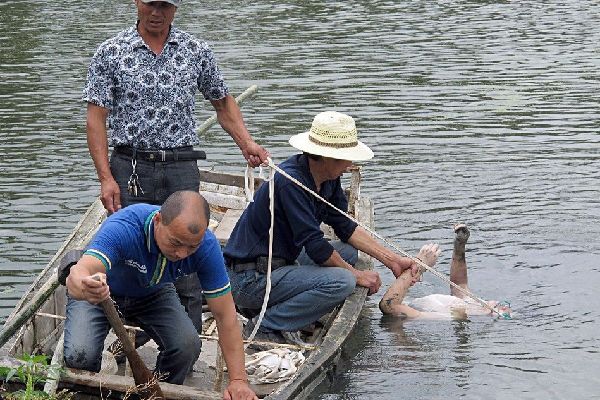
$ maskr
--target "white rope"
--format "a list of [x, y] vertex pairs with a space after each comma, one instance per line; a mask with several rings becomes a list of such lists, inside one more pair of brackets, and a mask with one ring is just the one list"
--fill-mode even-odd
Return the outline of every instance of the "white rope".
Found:
[[[274, 177], [275, 171], [272, 167], [269, 171], [269, 177], [265, 179], [262, 175], [262, 166], [259, 171], [259, 174], [264, 180], [269, 182], [269, 198], [270, 220], [269, 236], [268, 255], [265, 296], [261, 308], [259, 315], [251, 334], [248, 338], [249, 342], [253, 340], [262, 322], [268, 303], [272, 285], [271, 279], [272, 265], [272, 251], [273, 243], [274, 221], [274, 190], [275, 182]], [[272, 163], [270, 157], [268, 162]]]
[[[351, 220], [356, 223], [368, 232], [382, 241], [404, 256], [409, 258], [419, 265], [447, 283], [454, 288], [479, 303], [484, 307], [501, 317], [505, 317], [497, 309], [491, 306], [484, 300], [476, 296], [468, 290], [452, 282], [447, 276], [426, 264], [416, 257], [411, 255], [402, 249], [392, 243], [352, 216], [337, 207], [323, 198], [318, 194], [304, 185], [296, 179], [274, 164], [272, 160], [269, 157], [268, 162], [270, 167], [281, 174], [285, 177], [334, 209]], [[269, 271], [270, 269], [270, 257], [269, 259]]]
[[245, 182], [244, 190], [246, 198], [246, 207], [247, 207], [249, 203], [253, 202], [254, 190], [255, 190], [254, 183], [254, 172], [252, 167], [248, 164], [244, 174]]

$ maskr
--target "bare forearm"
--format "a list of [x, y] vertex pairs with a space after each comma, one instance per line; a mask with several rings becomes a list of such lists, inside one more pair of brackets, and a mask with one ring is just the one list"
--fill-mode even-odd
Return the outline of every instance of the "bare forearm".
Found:
[[247, 376], [245, 370], [245, 356], [240, 328], [231, 292], [222, 296], [215, 298], [207, 298], [208, 305], [216, 321], [219, 335], [219, 342], [228, 369], [230, 380], [237, 379], [247, 381]]
[[328, 259], [323, 262], [322, 265], [328, 267], [336, 267], [343, 268], [347, 269], [351, 271], [355, 269], [348, 263], [344, 260], [338, 252], [334, 250]]
[[228, 95], [222, 100], [213, 103], [217, 112], [217, 118], [219, 123], [222, 127], [232, 138], [241, 150], [244, 150], [248, 144], [253, 141], [244, 123], [241, 111], [235, 100], [232, 96]]
[[252, 167], [256, 167], [267, 162], [270, 156], [269, 152], [255, 142], [249, 133], [244, 123], [242, 115], [238, 105], [233, 97], [229, 95], [222, 99], [211, 101], [217, 113], [217, 117], [220, 124], [227, 133], [231, 136], [242, 152], [243, 156]]
[[402, 269], [410, 268], [413, 262], [409, 257], [401, 257], [394, 253], [394, 252], [383, 246], [376, 240], [364, 229], [362, 227], [358, 226], [348, 241], [348, 243], [357, 249], [375, 258], [383, 264], [389, 267], [392, 262], [397, 262], [401, 264]]
[[69, 295], [75, 299], [80, 300], [86, 300], [92, 303], [96, 304], [108, 295], [108, 288], [104, 289], [101, 283], [90, 278], [92, 275], [105, 272], [103, 264], [97, 259], [89, 255], [85, 255], [72, 267], [66, 280], [66, 284]]
[[404, 311], [399, 311], [399, 307], [402, 306], [402, 310], [405, 306], [402, 303], [404, 298], [412, 283], [412, 279], [410, 271], [408, 270], [402, 273], [390, 286], [380, 301], [380, 309], [387, 314], [397, 314], [401, 312], [406, 314]]
[[350, 264], [345, 261], [338, 252], [334, 250], [330, 257], [326, 261], [322, 263], [323, 266], [328, 267], [334, 267], [343, 268], [348, 270], [354, 275], [358, 282], [360, 281], [361, 271], [355, 268]]
[[219, 341], [228, 370], [230, 380], [238, 379], [247, 381], [247, 376], [245, 370], [245, 355], [241, 338], [241, 333], [238, 322], [236, 318], [224, 320], [217, 320], [217, 327], [219, 334]]
[[87, 120], [86, 125], [88, 148], [96, 169], [98, 177], [101, 182], [112, 177], [108, 159], [108, 144], [106, 126], [106, 119], [108, 114], [108, 110], [92, 104], [88, 104]]
[[382, 246], [364, 229], [362, 227], [358, 226], [348, 240], [348, 243], [358, 250], [368, 254], [383, 263], [390, 258], [393, 253]]
[[347, 269], [351, 272], [356, 280], [356, 285], [368, 288], [369, 290], [369, 295], [377, 292], [381, 285], [381, 280], [378, 273], [376, 271], [368, 270], [359, 270], [355, 268], [350, 264], [345, 261], [337, 251], [333, 251], [332, 255], [321, 265], [328, 267], [338, 267]]

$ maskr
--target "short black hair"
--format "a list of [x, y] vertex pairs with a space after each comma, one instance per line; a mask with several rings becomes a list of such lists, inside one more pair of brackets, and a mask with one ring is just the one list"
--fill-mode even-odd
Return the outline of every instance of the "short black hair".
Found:
[[[161, 220], [164, 225], [169, 225], [172, 221], [178, 217], [185, 208], [190, 206], [190, 202], [194, 199], [198, 200], [203, 210], [204, 222], [208, 225], [210, 218], [210, 208], [208, 203], [204, 197], [197, 192], [193, 191], [178, 191], [171, 194], [165, 201], [161, 207], [160, 212], [161, 216]], [[191, 224], [195, 226], [195, 223]]]

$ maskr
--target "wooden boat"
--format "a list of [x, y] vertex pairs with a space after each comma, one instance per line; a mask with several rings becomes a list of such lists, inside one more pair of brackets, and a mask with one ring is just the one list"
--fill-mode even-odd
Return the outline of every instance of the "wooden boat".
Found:
[[[96, 200], [88, 209], [71, 234], [15, 307], [0, 334], [0, 365], [9, 363], [22, 354], [45, 354], [53, 357], [53, 362], [60, 363], [62, 359], [62, 337], [66, 300], [65, 288], [57, 284], [56, 269], [60, 259], [68, 250], [83, 248], [106, 217], [106, 213], [100, 201]], [[366, 297], [366, 289], [358, 288], [345, 302], [322, 320], [325, 324], [307, 339], [314, 344], [314, 349], [303, 351], [306, 359], [291, 379], [273, 384], [259, 384], [252, 386], [259, 396], [268, 399], [299, 399], [307, 397], [326, 377], [340, 357], [342, 346], [354, 327]], [[160, 382], [161, 389], [168, 399], [221, 399], [223, 383], [227, 379], [223, 372], [223, 361], [217, 348], [215, 326], [206, 326], [203, 335], [203, 350], [194, 370], [183, 386]], [[201, 192], [210, 204], [215, 234], [224, 243], [246, 203], [243, 176], [201, 170]], [[134, 387], [133, 377], [127, 376], [127, 368], [120, 367], [118, 373], [108, 374], [66, 369], [58, 382], [59, 386], [77, 392], [76, 398], [120, 398]], [[352, 174], [348, 190], [349, 210], [360, 221], [371, 227], [373, 218], [372, 204], [368, 198], [360, 196], [360, 172], [357, 168]], [[155, 350], [141, 348], [140, 353], [150, 368], [154, 365]], [[361, 269], [372, 269], [372, 259], [361, 252], [357, 267]], [[55, 391], [54, 387], [47, 385], [48, 391]], [[260, 180], [256, 179], [255, 186], [261, 185]], [[327, 236], [333, 235], [332, 231], [326, 231]]]

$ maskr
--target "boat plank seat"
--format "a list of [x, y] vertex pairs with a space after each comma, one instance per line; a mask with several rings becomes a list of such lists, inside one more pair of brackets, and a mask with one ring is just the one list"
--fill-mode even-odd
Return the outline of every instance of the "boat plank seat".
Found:
[[225, 213], [221, 221], [214, 231], [216, 237], [219, 241], [222, 247], [227, 243], [234, 228], [237, 222], [241, 216], [244, 210], [238, 209], [228, 209]]

